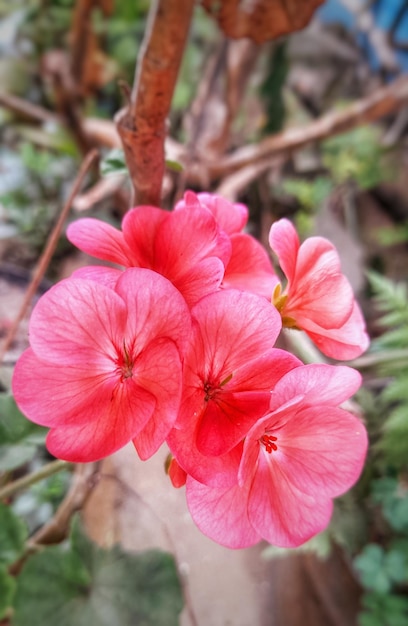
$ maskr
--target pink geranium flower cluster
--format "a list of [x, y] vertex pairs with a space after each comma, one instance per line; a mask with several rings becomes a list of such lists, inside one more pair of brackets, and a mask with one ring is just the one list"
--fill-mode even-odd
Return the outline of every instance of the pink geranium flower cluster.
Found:
[[82, 268], [49, 290], [35, 306], [30, 323], [30, 346], [16, 365], [12, 388], [20, 409], [34, 422], [50, 428], [46, 445], [53, 455], [74, 462], [96, 461], [132, 442], [142, 460], [150, 458], [165, 442], [171, 451], [168, 473], [175, 486], [186, 485], [187, 504], [198, 527], [213, 540], [232, 548], [246, 547], [263, 539], [280, 546], [298, 546], [325, 527], [330, 520], [333, 498], [347, 491], [359, 477], [367, 449], [367, 434], [359, 418], [339, 406], [361, 386], [359, 373], [348, 366], [306, 365], [287, 351], [274, 347], [283, 326], [304, 330], [327, 356], [343, 360], [359, 356], [369, 345], [363, 319], [347, 279], [342, 275], [337, 252], [328, 241], [314, 236], [301, 245], [294, 228], [286, 219], [272, 225], [269, 245], [277, 255], [287, 283], [283, 289], [264, 248], [244, 230], [248, 217], [247, 207], [210, 194], [187, 193], [171, 213], [152, 206], [136, 207], [125, 216], [121, 231], [95, 219], [82, 219], [69, 226], [68, 237], [79, 249], [115, 265]]

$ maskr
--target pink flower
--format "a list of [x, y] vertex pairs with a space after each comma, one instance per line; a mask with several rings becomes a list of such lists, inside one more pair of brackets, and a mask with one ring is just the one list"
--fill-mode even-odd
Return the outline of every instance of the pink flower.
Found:
[[95, 282], [82, 279], [67, 279], [56, 285], [40, 299], [33, 312], [30, 322], [30, 347], [16, 364], [13, 381], [14, 396], [21, 410], [34, 422], [51, 428], [47, 438], [47, 447], [54, 456], [76, 462], [94, 461], [111, 454], [132, 440], [142, 459], [150, 457], [164, 441], [176, 418], [179, 406], [182, 375], [181, 359], [190, 338], [191, 317], [184, 299], [168, 280], [151, 270], [134, 268], [122, 273], [114, 290]]
[[269, 242], [273, 251], [277, 254], [281, 268], [287, 279], [287, 285], [282, 294], [280, 284], [275, 289], [273, 300], [275, 305], [281, 313], [284, 327], [303, 329], [312, 339], [323, 353], [332, 358], [343, 360], [355, 358], [367, 349], [369, 341], [361, 311], [355, 301], [351, 285], [341, 271], [339, 256], [334, 246], [326, 239], [319, 237], [308, 238], [300, 245], [299, 239], [293, 226], [287, 219], [282, 219], [272, 225], [269, 236]]
[[307, 365], [292, 369], [278, 381], [272, 393], [269, 411], [255, 423], [245, 438], [236, 484], [228, 487], [211, 487], [187, 477], [187, 501], [192, 516], [199, 528], [212, 539], [228, 547], [240, 548], [252, 545], [262, 538], [277, 546], [290, 547], [298, 546], [326, 527], [329, 523], [332, 511], [332, 498], [341, 495], [355, 483], [361, 472], [367, 450], [367, 435], [361, 420], [337, 406], [357, 390], [361, 381], [359, 373], [351, 368], [326, 365]]
[[232, 203], [219, 195], [203, 192], [196, 194], [191, 191], [186, 191], [184, 198], [175, 205], [175, 210], [198, 207], [205, 207], [212, 213], [221, 229], [229, 235], [241, 232], [247, 224], [249, 215], [248, 209], [244, 204], [238, 203]]
[[174, 456], [181, 467], [198, 480], [211, 484], [230, 484], [235, 481], [240, 455], [236, 448], [256, 421], [262, 416], [269, 407], [271, 390], [275, 384], [286, 372], [300, 365], [300, 361], [287, 352], [272, 348], [273, 344], [281, 329], [280, 317], [276, 311], [265, 299], [255, 295], [234, 290], [226, 290], [205, 297], [192, 308], [193, 326], [192, 339], [184, 363], [183, 390], [180, 410], [175, 426], [169, 434], [167, 441]]
[[[169, 279], [183, 295], [190, 307], [203, 296], [218, 290], [224, 275], [224, 269], [230, 259], [231, 251], [231, 244], [228, 236], [219, 228], [215, 219], [207, 209], [197, 205], [193, 210], [187, 209], [171, 212], [149, 206], [140, 206], [129, 211], [124, 217], [121, 231], [99, 220], [87, 218], [76, 221], [68, 227], [67, 236], [72, 243], [85, 252], [98, 258], [118, 264], [126, 267], [142, 267], [154, 270]], [[106, 270], [99, 268], [87, 268], [86, 277], [102, 282], [109, 283], [120, 275], [119, 270], [112, 269]], [[80, 271], [76, 276], [85, 277], [84, 272]]]
[[193, 209], [200, 206], [208, 209], [215, 218], [219, 226], [230, 238], [232, 248], [230, 260], [225, 268], [225, 273], [222, 284], [223, 288], [234, 288], [251, 292], [269, 298], [278, 281], [269, 257], [263, 246], [253, 237], [247, 233], [241, 232], [247, 224], [249, 213], [247, 207], [240, 203], [232, 203], [216, 194], [204, 193], [195, 194], [187, 190], [183, 200], [179, 201], [175, 207], [176, 211], [185, 208]]

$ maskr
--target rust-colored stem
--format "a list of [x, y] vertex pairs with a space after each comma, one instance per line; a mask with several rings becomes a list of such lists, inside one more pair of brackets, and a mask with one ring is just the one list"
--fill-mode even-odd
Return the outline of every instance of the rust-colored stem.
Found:
[[134, 191], [134, 204], [148, 204], [160, 206], [161, 191], [165, 165], [164, 143], [166, 132], [166, 119], [168, 115], [182, 57], [187, 38], [195, 0], [153, 0], [151, 7], [144, 40], [136, 68], [135, 79], [128, 107], [117, 115], [116, 121], [123, 144], [127, 163], [129, 169]]

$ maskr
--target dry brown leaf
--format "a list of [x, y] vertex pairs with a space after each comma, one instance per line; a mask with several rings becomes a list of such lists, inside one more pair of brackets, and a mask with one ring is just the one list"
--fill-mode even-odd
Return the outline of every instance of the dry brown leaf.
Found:
[[248, 37], [259, 43], [282, 36], [301, 29], [307, 25], [317, 7], [322, 4], [324, 0], [220, 0], [202, 0], [203, 6], [218, 22], [225, 35], [234, 38]]

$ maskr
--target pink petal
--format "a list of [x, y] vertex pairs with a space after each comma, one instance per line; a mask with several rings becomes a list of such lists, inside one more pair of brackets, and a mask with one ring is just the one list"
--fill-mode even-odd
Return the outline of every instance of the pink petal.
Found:
[[286, 219], [281, 219], [273, 224], [270, 230], [269, 237], [269, 243], [271, 248], [278, 257], [279, 264], [290, 285], [293, 282], [296, 271], [296, 264], [298, 252], [300, 246], [300, 242], [298, 236], [294, 227], [290, 221]]
[[[44, 426], [71, 425], [82, 424], [86, 412], [86, 419], [90, 421], [96, 420], [101, 412], [104, 400], [103, 395], [112, 395], [116, 382], [116, 378], [87, 365], [61, 366], [41, 361], [36, 357], [32, 349], [27, 349], [17, 362], [14, 372], [12, 384], [14, 397], [21, 410], [31, 421]], [[101, 387], [105, 390], [101, 394]]]
[[284, 350], [272, 349], [260, 357], [245, 364], [234, 373], [230, 381], [226, 384], [216, 393], [215, 397], [207, 402], [197, 432], [197, 448], [205, 455], [215, 455], [224, 454], [239, 443], [245, 436], [252, 425], [266, 413], [270, 403], [270, 392], [283, 375], [293, 368], [302, 365], [300, 361]]
[[105, 409], [100, 415], [98, 420], [87, 421], [85, 414], [83, 424], [76, 426], [66, 426], [54, 428], [49, 432], [46, 442], [48, 450], [56, 457], [73, 462], [91, 462], [101, 459], [114, 453], [132, 440], [151, 416], [155, 406], [155, 398], [147, 391], [136, 384], [132, 379], [128, 379], [127, 384], [123, 384], [117, 387], [113, 403], [110, 397], [104, 397]]
[[197, 324], [191, 357], [204, 377], [211, 376], [222, 377], [219, 382], [253, 359], [264, 353], [268, 347], [272, 347], [280, 331], [281, 325], [280, 317], [276, 310], [264, 299], [256, 295], [234, 290], [224, 290], [218, 293], [212, 294], [202, 299], [192, 310], [193, 317], [197, 320]]
[[256, 532], [248, 519], [247, 506], [247, 489], [243, 489], [235, 485], [227, 489], [209, 488], [188, 476], [186, 486], [186, 495], [188, 507], [191, 515], [200, 530], [210, 538], [220, 544], [229, 548], [244, 548], [258, 543], [262, 536]]
[[153, 269], [156, 269], [156, 265], [157, 245], [156, 244], [159, 227], [169, 219], [169, 213], [161, 209], [150, 206], [139, 206], [127, 212], [122, 223], [123, 235], [127, 245], [132, 252], [132, 262], [127, 266], [136, 266]]
[[114, 268], [99, 266], [86, 266], [74, 271], [71, 276], [71, 278], [76, 278], [95, 281], [104, 285], [109, 288], [114, 289], [122, 271]]
[[[292, 415], [288, 415], [285, 423], [274, 431], [273, 424], [273, 413], [270, 417], [270, 432], [277, 436], [277, 450], [268, 455], [275, 468], [277, 463], [288, 479], [297, 489], [318, 499], [334, 497], [342, 494], [349, 489], [359, 478], [365, 459], [367, 448], [367, 433], [361, 421], [349, 413], [339, 408], [318, 405], [308, 408], [300, 409]], [[279, 415], [280, 423], [283, 416]]]
[[122, 232], [102, 221], [92, 218], [83, 218], [69, 225], [67, 231], [67, 236], [68, 240], [81, 250], [94, 257], [122, 265], [127, 267], [131, 262], [132, 255], [125, 241]]
[[218, 456], [206, 456], [200, 453], [195, 444], [196, 436], [196, 420], [191, 420], [183, 429], [173, 428], [170, 432], [167, 438], [167, 443], [172, 453], [181, 467], [190, 475], [197, 480], [209, 485], [222, 488], [230, 486], [237, 482], [237, 475], [242, 452], [242, 444], [234, 448], [226, 454]]
[[182, 372], [180, 354], [175, 344], [170, 339], [160, 339], [150, 343], [136, 361], [134, 369], [134, 374], [139, 385], [148, 390], [156, 398], [156, 404], [154, 412], [149, 420], [133, 441], [136, 449], [141, 459], [145, 460], [153, 455], [164, 442], [176, 419], [179, 406], [181, 392]]
[[185, 485], [187, 478], [187, 474], [180, 466], [174, 456], [170, 461], [168, 468], [167, 473], [172, 483], [175, 488], [179, 488]]
[[151, 341], [161, 336], [173, 340], [183, 353], [190, 342], [191, 316], [185, 300], [176, 288], [166, 278], [151, 270], [142, 268], [130, 268], [121, 274], [116, 286], [116, 291], [126, 304], [128, 315], [126, 329], [127, 335], [132, 338], [135, 351], [139, 352]]
[[122, 346], [127, 315], [124, 302], [114, 291], [93, 281], [69, 278], [57, 284], [41, 297], [33, 311], [30, 322], [30, 343], [36, 355], [41, 359], [55, 363], [59, 366], [79, 364], [102, 367], [104, 363], [110, 369], [112, 360], [116, 358], [115, 346]]
[[167, 221], [159, 228], [157, 238], [157, 252], [155, 269], [173, 281], [179, 276], [184, 274], [197, 263], [208, 257], [218, 257], [225, 266], [229, 260], [231, 252], [231, 244], [228, 236], [219, 229], [214, 218], [208, 210], [197, 207], [193, 209], [182, 209], [170, 213]]
[[206, 456], [218, 456], [226, 453], [238, 444], [245, 436], [250, 428], [258, 418], [264, 414], [269, 404], [269, 392], [249, 392], [233, 393], [225, 391], [220, 393], [216, 399], [208, 401], [197, 430], [197, 449]]
[[236, 288], [255, 293], [262, 296], [266, 297], [270, 300], [278, 279], [274, 271], [268, 255], [262, 245], [254, 238], [244, 233], [231, 235], [232, 252], [231, 258], [226, 268], [223, 284], [223, 288]]
[[247, 207], [240, 203], [232, 203], [222, 197], [215, 194], [205, 193], [194, 194], [192, 191], [185, 191], [184, 199], [178, 202], [175, 208], [177, 210], [185, 207], [190, 208], [194, 208], [201, 205], [208, 209], [212, 213], [220, 227], [229, 235], [239, 232], [243, 229], [247, 222], [249, 212]]
[[248, 516], [251, 524], [262, 537], [272, 544], [281, 547], [294, 547], [300, 545], [322, 530], [328, 525], [332, 512], [332, 501], [325, 497], [313, 497], [297, 489], [274, 455], [261, 452], [259, 456], [259, 463], [252, 483], [248, 501]]
[[348, 399], [361, 387], [361, 376], [357, 370], [344, 366], [334, 366], [323, 364], [310, 364], [293, 369], [282, 377], [276, 384], [271, 395], [270, 411], [276, 410], [293, 398], [302, 396], [305, 406], [314, 404], [336, 406]]
[[183, 274], [172, 280], [175, 287], [181, 292], [189, 307], [193, 306], [202, 298], [219, 290], [224, 274], [224, 266], [221, 260], [215, 257], [210, 257], [200, 261], [191, 267]]
[[116, 373], [103, 374], [83, 366], [62, 366], [41, 362], [29, 348], [22, 356], [16, 366], [13, 379], [13, 392], [18, 405], [31, 421], [54, 429], [47, 440], [50, 452], [60, 458], [76, 462], [85, 462], [99, 459], [110, 454], [132, 440], [143, 427], [152, 414], [156, 404], [155, 396], [140, 387], [134, 379], [130, 378], [122, 382]]
[[356, 358], [366, 351], [369, 346], [369, 337], [366, 331], [364, 319], [357, 303], [354, 303], [352, 314], [340, 329], [332, 329], [328, 330], [321, 328], [309, 320], [304, 327], [305, 331], [313, 341], [323, 354], [338, 360], [348, 360]]
[[341, 272], [340, 259], [334, 246], [328, 241], [320, 237], [310, 237], [299, 247], [295, 275], [289, 287], [289, 299], [284, 311], [286, 315], [295, 317], [298, 324], [302, 329], [309, 319], [323, 328], [339, 328], [347, 319], [351, 313], [354, 301], [354, 296], [351, 286], [346, 278]]

